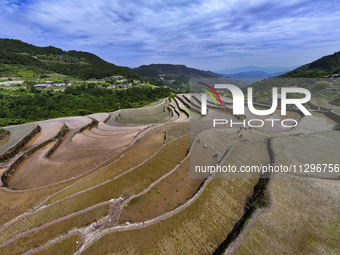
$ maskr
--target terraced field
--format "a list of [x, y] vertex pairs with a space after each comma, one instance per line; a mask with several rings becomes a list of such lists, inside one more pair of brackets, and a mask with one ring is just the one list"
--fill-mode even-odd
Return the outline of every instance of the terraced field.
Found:
[[[338, 173], [331, 176], [308, 174], [306, 179], [298, 179], [292, 174], [273, 174], [271, 179], [261, 179], [262, 175], [258, 172], [241, 173], [195, 172], [195, 166], [212, 165], [241, 167], [267, 165], [317, 163], [323, 161], [334, 164], [339, 163], [339, 131], [332, 130], [337, 123], [321, 113], [313, 112], [313, 116], [300, 118], [299, 114], [291, 112], [288, 117], [298, 120], [299, 125], [292, 129], [275, 127], [271, 130], [254, 128], [241, 129], [228, 124], [212, 129], [212, 119], [223, 118], [238, 121], [229, 111], [211, 107], [206, 117], [199, 114], [199, 96], [196, 100], [187, 95], [179, 95], [175, 98], [161, 100], [148, 107], [137, 109], [124, 109], [111, 113], [98, 113], [87, 116], [62, 118], [7, 128], [12, 134], [1, 141], [0, 150], [5, 153], [39, 126], [38, 130], [26, 142], [21, 144], [17, 154], [0, 166], [0, 171], [3, 175], [0, 191], [0, 254], [208, 254], [226, 252], [240, 254], [339, 254], [339, 200]], [[276, 111], [271, 117], [284, 118]], [[253, 118], [247, 111], [246, 119]]]
[[340, 185], [339, 181], [334, 181], [315, 179], [287, 179], [277, 176], [271, 185], [272, 207], [269, 211], [259, 216], [235, 254], [340, 254], [340, 248], [339, 243], [340, 235], [340, 216], [339, 212], [340, 198]]
[[141, 124], [156, 123], [168, 121], [172, 117], [171, 110], [169, 110], [170, 105], [170, 101], [169, 99], [165, 99], [159, 104], [154, 106], [142, 108], [134, 109], [121, 109], [117, 119], [117, 122], [123, 124], [130, 123], [137, 124]]

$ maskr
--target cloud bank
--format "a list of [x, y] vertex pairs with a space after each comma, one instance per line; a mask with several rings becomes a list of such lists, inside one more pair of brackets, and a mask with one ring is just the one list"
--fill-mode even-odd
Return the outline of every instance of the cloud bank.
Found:
[[259, 66], [270, 65], [299, 65], [339, 50], [340, 40], [340, 8], [337, 0], [318, 0], [314, 1], [298, 0], [279, 1], [275, 0], [198, 0], [162, 0], [141, 1], [133, 0], [33, 0], [29, 1], [9, 0], [0, 0], [0, 37], [18, 39], [41, 46], [52, 45], [68, 50], [73, 49], [93, 52], [105, 59], [120, 65], [137, 66], [141, 64], [158, 63], [181, 63], [200, 68], [214, 70], [251, 64]]

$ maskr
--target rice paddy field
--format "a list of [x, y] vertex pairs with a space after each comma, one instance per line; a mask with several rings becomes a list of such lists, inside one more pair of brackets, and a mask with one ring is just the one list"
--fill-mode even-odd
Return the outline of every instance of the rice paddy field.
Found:
[[[0, 141], [0, 154], [6, 152], [39, 126], [41, 130], [19, 149], [18, 154], [0, 166], [0, 174], [5, 175], [0, 188], [0, 254], [194, 254], [340, 254], [340, 220], [340, 204], [339, 173], [334, 172], [328, 175], [321, 173], [276, 173], [265, 177], [258, 172], [240, 173], [195, 173], [195, 165], [234, 166], [238, 169], [243, 166], [306, 164], [339, 164], [340, 139], [339, 132], [333, 129], [338, 123], [320, 112], [314, 112], [312, 117], [302, 117], [294, 112], [288, 112], [288, 116], [281, 116], [279, 110], [269, 117], [278, 119], [291, 118], [298, 121], [298, 126], [292, 129], [277, 126], [270, 128], [242, 128], [226, 125], [212, 129], [211, 120], [218, 118], [227, 118], [234, 121], [240, 120], [224, 109], [210, 108], [206, 117], [199, 114], [199, 97], [194, 99], [187, 95], [179, 95], [171, 99], [164, 99], [140, 109], [124, 109], [111, 113], [97, 113], [86, 116], [61, 118], [5, 128], [11, 134]], [[254, 118], [246, 108], [245, 120]], [[62, 136], [57, 135], [65, 129]], [[263, 207], [264, 198], [268, 199]]]

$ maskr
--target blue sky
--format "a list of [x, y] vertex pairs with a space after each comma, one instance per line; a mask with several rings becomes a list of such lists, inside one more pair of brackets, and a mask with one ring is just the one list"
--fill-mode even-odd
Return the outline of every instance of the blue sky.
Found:
[[199, 69], [216, 71], [250, 65], [259, 66], [298, 66], [312, 61], [320, 57], [340, 50], [340, 5], [338, 0], [215, 0], [92, 0], [0, 0], [0, 37], [18, 39], [39, 46], [51, 45], [67, 50], [79, 50], [91, 52], [114, 64], [135, 67], [145, 64], [158, 63], [184, 64]]

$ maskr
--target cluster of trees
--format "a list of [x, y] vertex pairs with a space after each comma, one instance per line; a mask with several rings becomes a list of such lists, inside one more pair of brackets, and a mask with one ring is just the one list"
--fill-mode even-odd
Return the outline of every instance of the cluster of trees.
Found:
[[4, 126], [53, 118], [69, 116], [87, 115], [92, 113], [101, 112], [109, 112], [117, 110], [119, 108], [128, 108], [141, 107], [155, 101], [170, 95], [170, 90], [164, 88], [134, 87], [123, 90], [109, 90], [98, 86], [94, 84], [84, 84], [80, 86], [68, 87], [63, 91], [54, 92], [50, 90], [34, 90], [31, 92], [21, 92], [22, 89], [16, 93], [10, 94], [6, 94], [0, 91], [0, 122], [0, 126]]
[[314, 69], [330, 71], [335, 70], [340, 70], [340, 50], [339, 52], [335, 52], [335, 53], [331, 55], [325, 56], [311, 63], [308, 68], [310, 69]]

